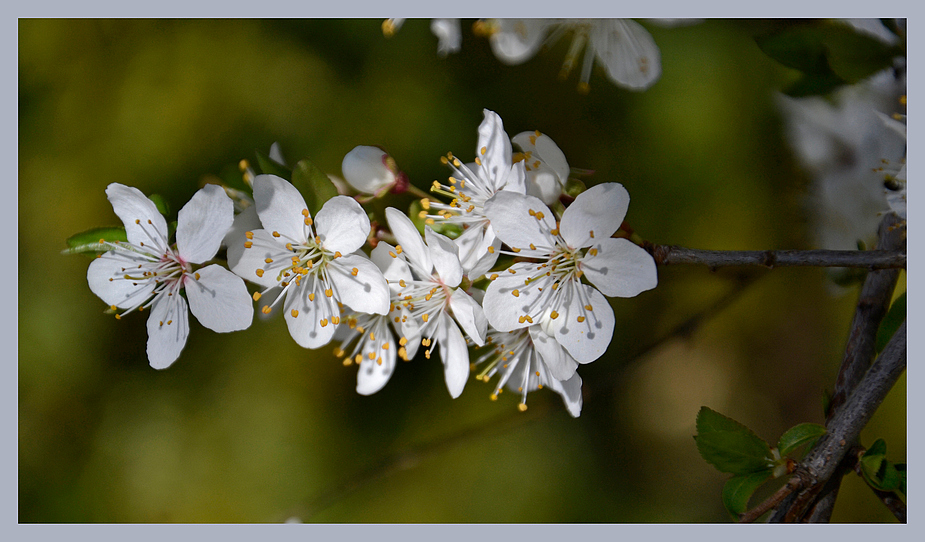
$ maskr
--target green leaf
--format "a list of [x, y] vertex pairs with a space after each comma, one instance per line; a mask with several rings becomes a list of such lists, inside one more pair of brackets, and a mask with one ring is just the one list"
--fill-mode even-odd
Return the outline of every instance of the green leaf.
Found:
[[102, 241], [107, 242], [126, 242], [127, 239], [124, 227], [104, 227], [100, 228], [95, 228], [72, 236], [65, 241], [69, 248], [62, 251], [62, 254], [85, 254], [94, 257], [106, 252], [110, 249], [99, 243]]
[[826, 51], [822, 41], [823, 34], [817, 26], [800, 26], [791, 28], [769, 35], [756, 37], [756, 42], [758, 46], [764, 53], [785, 66], [807, 73], [821, 73], [829, 71], [826, 59]]
[[778, 444], [779, 453], [784, 457], [789, 455], [802, 446], [814, 442], [820, 437], [826, 433], [825, 427], [819, 424], [811, 423], [803, 423], [793, 427], [785, 432], [780, 438]]
[[312, 215], [316, 215], [325, 202], [338, 194], [336, 187], [328, 177], [309, 160], [305, 159], [298, 162], [292, 172], [292, 184], [301, 192]]
[[791, 97], [802, 97], [828, 94], [846, 83], [841, 77], [829, 71], [825, 72], [805, 74], [798, 80], [785, 89], [784, 93]]
[[886, 345], [901, 325], [906, 319], [906, 292], [896, 299], [891, 306], [887, 314], [882, 321], [876, 337], [876, 349], [878, 353], [883, 350]]
[[159, 212], [163, 215], [167, 216], [169, 213], [169, 206], [165, 199], [161, 195], [157, 194], [152, 194], [147, 197], [154, 202]]
[[706, 407], [702, 407], [697, 417], [697, 424], [698, 435], [694, 437], [699, 452], [706, 461], [721, 471], [739, 475], [753, 473], [772, 468], [775, 460], [768, 444], [743, 425]]
[[273, 160], [266, 154], [258, 150], [255, 151], [261, 173], [275, 175], [287, 180], [287, 181], [291, 181], [293, 176], [293, 171], [289, 168]]
[[886, 442], [882, 439], [877, 439], [867, 450], [861, 458], [861, 470], [864, 477], [868, 484], [877, 489], [885, 491], [891, 491], [899, 489], [903, 483], [903, 477], [893, 464], [886, 460]]
[[746, 511], [749, 499], [757, 489], [771, 478], [773, 472], [769, 469], [755, 473], [735, 476], [728, 480], [724, 486], [722, 492], [722, 500], [724, 505], [728, 511], [737, 517]]
[[864, 454], [880, 455], [882, 456], [886, 454], [886, 442], [882, 439], [877, 439], [867, 450]]
[[893, 57], [902, 54], [901, 49], [886, 44], [876, 38], [865, 33], [861, 33], [846, 25], [835, 24], [826, 28], [822, 39], [822, 43], [826, 51], [829, 66], [834, 73], [849, 83], [855, 83], [868, 77], [881, 70], [891, 66]]
[[899, 491], [904, 497], [907, 493], [907, 488], [906, 463], [895, 464], [896, 471], [898, 471], [901, 478], [900, 485], [897, 491]]

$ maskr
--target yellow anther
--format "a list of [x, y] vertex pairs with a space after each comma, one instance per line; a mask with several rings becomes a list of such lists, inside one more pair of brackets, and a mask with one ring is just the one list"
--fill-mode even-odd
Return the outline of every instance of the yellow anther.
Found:
[[358, 274], [358, 268], [354, 267], [353, 269], [352, 267], [351, 273], [353, 276], [357, 276]]
[[263, 261], [268, 264], [273, 263], [273, 259], [271, 258], [267, 258]]
[[356, 364], [360, 364], [362, 361], [362, 355], [357, 353], [354, 359], [354, 360]]
[[345, 358], [342, 363], [343, 363], [344, 367], [349, 366], [352, 364], [352, 360], [349, 358]]
[[406, 337], [401, 337], [399, 340], [400, 347], [401, 346], [405, 346], [407, 343], [408, 342]]
[[428, 218], [425, 220], [425, 224], [429, 225], [433, 225], [435, 223], [433, 219], [432, 218]]
[[337, 251], [334, 254], [333, 258], [338, 258], [342, 257], [342, 256], [341, 252]]
[[578, 316], [577, 319], [578, 322], [581, 323], [585, 321], [585, 317], [583, 316]]
[[340, 322], [340, 318], [337, 316], [332, 316], [331, 321], [334, 325], [338, 325]]
[[536, 219], [538, 220], [542, 220], [544, 217], [545, 216], [543, 212], [537, 212], [535, 216]]
[[313, 293], [309, 293], [308, 297], [310, 302], [313, 302], [315, 298], [315, 294], [312, 292]]
[[480, 150], [480, 152], [483, 156], [484, 155], [487, 153], [487, 147], [483, 146]]
[[309, 211], [307, 209], [303, 209], [301, 212], [301, 214], [305, 217], [309, 217], [310, 215]]
[[403, 249], [402, 249], [401, 245], [396, 245], [395, 248], [397, 254], [402, 254]]
[[292, 309], [291, 312], [291, 316], [294, 318], [298, 317], [299, 313], [299, 311], [295, 309]]
[[518, 253], [522, 250], [520, 249], [515, 247], [511, 247], [511, 249], [514, 253]]
[[499, 275], [496, 273], [494, 273], [488, 278], [493, 281], [498, 278]]
[[593, 238], [594, 238], [594, 232], [595, 231], [591, 230], [589, 232], [590, 237]]
[[272, 308], [272, 307], [269, 306], [265, 306], [261, 309], [264, 314], [268, 314], [271, 312]]
[[495, 401], [497, 401], [498, 397], [498, 395], [494, 393], [489, 396], [490, 400]]
[[477, 165], [480, 166], [482, 165], [480, 158], [478, 156], [474, 158], [476, 159], [474, 160]]
[[554, 319], [558, 318], [559, 314], [557, 311], [552, 311], [550, 314], [550, 318], [553, 319]]
[[428, 210], [430, 207], [430, 201], [428, 198], [424, 198], [420, 200], [421, 206], [423, 209]]
[[[449, 161], [448, 161], [447, 157], [443, 156], [440, 157], [440, 161], [443, 165], [447, 165]], [[437, 182], [435, 181], [434, 181], [435, 183]]]
[[591, 256], [595, 256], [598, 254], [598, 250], [595, 248], [591, 248], [588, 252]]
[[246, 233], [245, 231], [245, 236], [247, 239], [252, 240], [254, 236], [253, 232], [251, 231], [247, 231]]
[[320, 326], [322, 327], [326, 327], [328, 323], [328, 320], [326, 319], [321, 319], [320, 322]]
[[277, 231], [273, 231], [272, 234], [273, 237], [278, 238], [282, 235]]
[[530, 216], [534, 216], [536, 215], [536, 211], [532, 209], [529, 209], [528, 212]]
[[427, 211], [423, 210], [418, 213], [418, 217], [421, 219], [422, 219], [426, 218], [428, 214]]
[[201, 277], [199, 273], [198, 272], [194, 273], [195, 280], [200, 280]]
[[394, 251], [390, 251], [389, 254], [392, 258], [397, 258], [397, 256]]
[[407, 352], [407, 351], [404, 346], [399, 348], [398, 352], [398, 356], [405, 361], [408, 361]]
[[117, 314], [115, 314], [115, 318], [118, 320], [121, 320], [121, 315]]
[[428, 320], [429, 319], [429, 315], [426, 313], [422, 315], [422, 321], [426, 323]]
[[556, 236], [560, 235], [559, 234], [559, 232], [558, 228], [553, 228], [555, 229], [550, 230], [550, 234]]
[[246, 241], [244, 244], [245, 248], [250, 248], [253, 246], [253, 242], [251, 241]]
[[369, 352], [367, 355], [367, 356], [370, 360], [374, 360], [376, 356], [377, 355], [373, 352]]
[[526, 321], [527, 322], [531, 324], [533, 323], [533, 321], [531, 317], [527, 315], [525, 315], [524, 318]]
[[585, 305], [584, 308], [589, 311], [592, 311], [593, 309], [593, 307], [589, 304], [587, 305]]
[[249, 166], [249, 162], [245, 159], [241, 159], [243, 160], [240, 160], [238, 165], [240, 170], [243, 171], [241, 172], [246, 171]]
[[333, 290], [330, 288], [329, 288], [325, 290], [325, 295], [330, 298], [331, 297], [333, 296]]
[[490, 246], [487, 248], [488, 252], [493, 254], [495, 251], [494, 246]]
[[382, 348], [384, 350], [388, 350], [389, 348], [389, 343], [387, 342], [385, 343], [383, 343]]
[[513, 296], [515, 297], [519, 297], [520, 293], [518, 289], [514, 289], [512, 292]]
[[534, 244], [532, 243], [529, 245], [531, 250], [536, 250], [536, 248]]
[[527, 409], [527, 405], [524, 403], [519, 403], [518, 406], [518, 410], [521, 412], [525, 412]]
[[262, 269], [257, 269], [256, 271], [256, 275], [259, 277], [263, 277], [264, 273], [264, 270]]

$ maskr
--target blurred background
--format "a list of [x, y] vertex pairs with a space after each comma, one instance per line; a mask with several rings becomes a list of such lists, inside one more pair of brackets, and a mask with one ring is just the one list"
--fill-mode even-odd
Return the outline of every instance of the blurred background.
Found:
[[[823, 423], [823, 391], [833, 387], [858, 289], [838, 290], [819, 268], [713, 272], [693, 266], [660, 267], [658, 288], [631, 299], [612, 300], [617, 322], [609, 352], [580, 370], [586, 399], [581, 417], [573, 420], [553, 391], [531, 392], [526, 413], [519, 413], [515, 393], [488, 400], [494, 385], [471, 380], [460, 398], [451, 400], [437, 359], [402, 363], [385, 389], [368, 398], [355, 393], [356, 367], [345, 368], [327, 347], [313, 352], [296, 346], [281, 319], [258, 320], [246, 331], [221, 336], [194, 322], [182, 357], [165, 372], [147, 366], [145, 316], [134, 314], [116, 322], [86, 284], [87, 257], [61, 255], [67, 237], [93, 227], [120, 224], [103, 192], [114, 181], [164, 196], [175, 214], [204, 182], [278, 141], [290, 164], [307, 157], [327, 173], [340, 175], [341, 160], [356, 144], [383, 146], [419, 188], [450, 175], [438, 158], [448, 152], [471, 161], [484, 108], [498, 112], [509, 135], [536, 128], [556, 140], [572, 167], [595, 170], [585, 183], [621, 182], [632, 197], [626, 221], [648, 242], [712, 249], [812, 248], [803, 200], [808, 180], [791, 157], [773, 97], [795, 74], [763, 55], [752, 38], [761, 21], [709, 20], [690, 27], [663, 28], [645, 23], [661, 51], [662, 79], [644, 93], [621, 90], [595, 68], [587, 95], [577, 93], [578, 73], [563, 82], [556, 78], [571, 40], [565, 39], [520, 66], [504, 66], [464, 19], [462, 51], [441, 59], [427, 20], [409, 20], [393, 38], [383, 38], [380, 20], [19, 20], [19, 522], [280, 522], [293, 517], [305, 522], [730, 522], [719, 495], [727, 476], [700, 459], [693, 438], [697, 411], [705, 405], [749, 426], [772, 444], [787, 428], [802, 422]], [[906, 400], [904, 375], [862, 435], [863, 444], [884, 437], [891, 462], [906, 461]], [[833, 522], [893, 522], [894, 518], [855, 474], [844, 479]], [[736, 294], [683, 335], [671, 331], [735, 289]], [[753, 504], [777, 488], [770, 486], [756, 494]]]

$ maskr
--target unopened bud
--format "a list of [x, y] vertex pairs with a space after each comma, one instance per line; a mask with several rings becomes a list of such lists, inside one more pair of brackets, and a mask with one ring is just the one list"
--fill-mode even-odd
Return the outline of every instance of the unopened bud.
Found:
[[386, 153], [378, 147], [368, 146], [357, 146], [346, 155], [342, 164], [342, 169], [345, 181], [352, 187], [361, 193], [370, 194], [378, 194], [384, 189], [395, 186], [398, 181], [395, 161]]

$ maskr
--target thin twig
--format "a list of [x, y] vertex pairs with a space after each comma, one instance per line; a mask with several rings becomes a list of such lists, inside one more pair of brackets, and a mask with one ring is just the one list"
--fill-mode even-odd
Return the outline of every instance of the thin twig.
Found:
[[[876, 336], [881, 323], [889, 308], [890, 303], [900, 272], [897, 268], [870, 271], [865, 279], [851, 326], [844, 356], [836, 380], [834, 392], [826, 416], [827, 426], [831, 421], [832, 417], [867, 371], [875, 354]], [[804, 517], [807, 522], [828, 522], [832, 514], [843, 474], [850, 469], [850, 465], [843, 465], [841, 470], [837, 470], [814, 499]], [[906, 233], [903, 221], [891, 213], [886, 215], [880, 225], [877, 249], [883, 251], [900, 251], [905, 253], [906, 243]], [[788, 502], [788, 508], [795, 505]], [[852, 447], [858, 443], [851, 442]]]
[[795, 491], [799, 490], [803, 485], [802, 479], [798, 476], [792, 476], [785, 485], [764, 501], [739, 516], [739, 523], [750, 523], [755, 521], [764, 514], [777, 506], [787, 497]]
[[730, 266], [759, 266], [768, 268], [800, 266], [819, 267], [844, 267], [873, 269], [906, 268], [906, 253], [897, 251], [875, 250], [864, 251], [848, 250], [795, 250], [739, 251], [705, 250], [673, 246], [644, 244], [643, 248], [652, 255], [657, 265], [700, 264], [715, 268]]
[[850, 443], [855, 442], [862, 429], [866, 425], [906, 367], [906, 323], [904, 322], [844, 403], [831, 418], [827, 431], [797, 467], [796, 472], [810, 482], [796, 498], [785, 500], [772, 517], [771, 522], [799, 521], [810, 506], [812, 499], [842, 466], [842, 460], [851, 448]]

